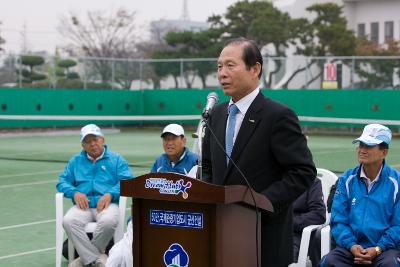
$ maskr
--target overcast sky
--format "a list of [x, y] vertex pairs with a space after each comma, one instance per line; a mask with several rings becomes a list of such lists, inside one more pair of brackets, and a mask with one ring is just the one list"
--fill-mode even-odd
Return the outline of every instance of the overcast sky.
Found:
[[[22, 33], [25, 24], [28, 47], [32, 51], [46, 50], [53, 54], [57, 44], [65, 44], [60, 37], [56, 28], [59, 23], [59, 17], [66, 15], [71, 11], [83, 16], [89, 10], [105, 10], [116, 9], [122, 6], [130, 10], [135, 10], [137, 13], [137, 22], [144, 27], [152, 20], [165, 19], [178, 19], [182, 16], [183, 4], [183, 0], [4, 0], [0, 9], [0, 34], [7, 42], [3, 45], [7, 52], [13, 52], [18, 53], [22, 47]], [[187, 0], [188, 11], [190, 19], [196, 21], [205, 21], [211, 14], [223, 14], [230, 5], [234, 4], [238, 0]]]

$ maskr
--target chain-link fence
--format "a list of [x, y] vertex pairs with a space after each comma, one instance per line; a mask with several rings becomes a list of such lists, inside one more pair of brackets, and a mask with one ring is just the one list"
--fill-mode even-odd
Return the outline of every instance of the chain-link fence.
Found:
[[[43, 62], [24, 56], [8, 54], [0, 54], [0, 87], [72, 88], [87, 89], [120, 89], [131, 90], [154, 89], [183, 88], [214, 88], [218, 87], [216, 68], [216, 58], [152, 59], [83, 58], [67, 59], [51, 56], [42, 56]], [[356, 89], [400, 89], [400, 57], [391, 56], [385, 57], [305, 57], [297, 56], [288, 58], [270, 57], [265, 57], [263, 73], [261, 84], [263, 88], [278, 89], [317, 89], [321, 88]]]

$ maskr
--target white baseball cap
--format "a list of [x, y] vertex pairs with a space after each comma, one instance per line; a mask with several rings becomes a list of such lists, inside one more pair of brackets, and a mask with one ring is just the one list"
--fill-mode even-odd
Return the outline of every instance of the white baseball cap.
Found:
[[184, 130], [182, 126], [177, 124], [169, 124], [164, 128], [162, 133], [161, 136], [162, 137], [167, 133], [171, 133], [177, 136], [184, 136]]
[[80, 135], [80, 141], [82, 142], [87, 135], [103, 136], [103, 135], [100, 128], [97, 125], [93, 124], [89, 124], [81, 128]]
[[369, 146], [374, 146], [383, 143], [383, 142], [389, 145], [391, 141], [392, 135], [391, 130], [387, 127], [380, 124], [370, 124], [365, 126], [362, 135], [358, 138], [353, 141], [353, 143], [361, 142]]

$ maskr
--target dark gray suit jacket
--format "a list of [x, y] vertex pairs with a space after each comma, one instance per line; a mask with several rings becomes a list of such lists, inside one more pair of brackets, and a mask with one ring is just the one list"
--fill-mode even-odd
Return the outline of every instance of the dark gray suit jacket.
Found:
[[[311, 185], [316, 175], [316, 170], [305, 138], [301, 131], [297, 117], [294, 112], [287, 107], [264, 97], [260, 92], [249, 107], [236, 138], [231, 157], [247, 178], [254, 189], [269, 198], [275, 210], [273, 214], [262, 213], [261, 221], [262, 267], [286, 266], [292, 262], [292, 216], [291, 203]], [[225, 153], [218, 145], [215, 138], [210, 133], [210, 129], [206, 129], [203, 145], [203, 180], [221, 185], [245, 184], [243, 179], [230, 162], [227, 167]], [[225, 147], [225, 135], [227, 119], [227, 109], [228, 101], [219, 105], [215, 106], [209, 119], [209, 126], [215, 134], [219, 142]]]

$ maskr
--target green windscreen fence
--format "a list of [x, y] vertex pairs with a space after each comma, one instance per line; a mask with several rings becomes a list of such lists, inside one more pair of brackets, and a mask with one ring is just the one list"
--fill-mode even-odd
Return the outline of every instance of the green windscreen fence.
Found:
[[88, 121], [84, 116], [95, 116], [99, 117], [98, 124], [131, 124], [132, 122], [124, 120], [102, 121], [100, 117], [107, 116], [125, 116], [135, 114], [143, 114], [143, 109], [142, 92], [103, 90], [59, 90], [37, 89], [0, 89], [0, 117], [0, 127], [41, 127], [64, 126], [70, 126], [81, 125]]
[[[44, 127], [79, 126], [88, 122], [94, 122], [103, 125], [130, 125], [139, 124], [176, 122], [196, 124], [205, 105], [207, 96], [212, 90], [220, 96], [220, 102], [230, 99], [218, 89], [197, 90], [193, 89], [155, 90], [133, 91], [109, 90], [67, 90], [59, 89], [55, 90], [41, 89], [0, 89], [0, 127]], [[400, 91], [388, 90], [262, 90], [264, 95], [289, 106], [298, 114], [300, 120], [303, 125], [361, 125], [374, 122], [395, 126], [400, 126]]]

